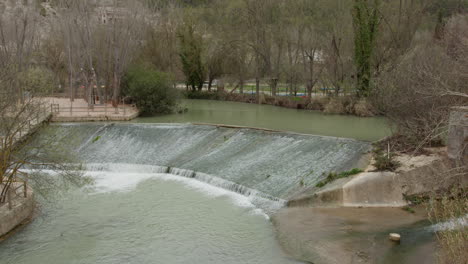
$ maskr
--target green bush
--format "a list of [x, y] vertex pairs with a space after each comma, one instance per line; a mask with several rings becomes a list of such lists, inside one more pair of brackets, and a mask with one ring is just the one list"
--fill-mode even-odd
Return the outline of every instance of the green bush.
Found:
[[374, 167], [375, 165], [377, 171], [394, 171], [400, 166], [399, 162], [395, 160], [395, 153], [391, 152], [386, 152], [381, 148], [378, 147], [373, 151], [374, 155], [374, 160], [375, 158]]
[[54, 85], [54, 77], [53, 73], [45, 68], [41, 67], [32, 67], [20, 74], [20, 83], [24, 90], [30, 93], [37, 95], [45, 95], [49, 94], [53, 91]]
[[166, 114], [174, 111], [178, 105], [179, 93], [177, 89], [172, 87], [171, 79], [168, 74], [157, 71], [145, 65], [139, 65], [130, 68], [124, 77], [123, 82], [123, 94], [131, 99], [138, 107], [142, 115]]
[[199, 91], [195, 91], [192, 90], [184, 92], [184, 96], [188, 99], [196, 99], [215, 100], [219, 100], [223, 99], [218, 92]]
[[355, 168], [354, 169], [347, 171], [342, 172], [338, 174], [333, 172], [330, 172], [326, 178], [325, 180], [321, 181], [316, 184], [316, 187], [320, 188], [324, 186], [329, 183], [338, 179], [344, 178], [361, 173], [362, 172], [364, 172], [361, 169]]

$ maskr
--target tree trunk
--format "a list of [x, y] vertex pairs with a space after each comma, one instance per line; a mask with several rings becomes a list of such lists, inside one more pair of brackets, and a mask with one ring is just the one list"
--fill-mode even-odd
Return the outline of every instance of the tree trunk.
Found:
[[115, 107], [117, 112], [119, 94], [119, 88], [118, 77], [116, 72], [114, 72], [113, 83], [113, 94], [112, 103], [113, 107]]
[[310, 80], [307, 86], [307, 98], [309, 102], [310, 102], [312, 95], [313, 86], [313, 82], [314, 81]]
[[243, 78], [240, 78], [239, 83], [239, 87], [241, 95], [242, 94], [244, 93], [244, 82]]
[[103, 91], [101, 86], [101, 82], [99, 81], [100, 79], [97, 73], [95, 71], [95, 79], [96, 77], [95, 81], [97, 88], [97, 90], [99, 102], [101, 105], [103, 102], [103, 97], [104, 99]]
[[212, 85], [213, 79], [214, 78], [209, 77], [208, 88], [208, 92], [211, 92]]
[[272, 96], [276, 96], [277, 94], [277, 89], [278, 79], [272, 79], [271, 82], [271, 88]]
[[69, 81], [70, 97], [70, 101], [73, 102], [75, 97], [74, 95], [73, 82], [73, 68], [72, 64], [71, 49], [70, 43], [69, 42], [68, 51], [68, 55], [69, 73]]
[[260, 99], [260, 81], [259, 77], [256, 77], [256, 95], [257, 103], [260, 104], [261, 104]]

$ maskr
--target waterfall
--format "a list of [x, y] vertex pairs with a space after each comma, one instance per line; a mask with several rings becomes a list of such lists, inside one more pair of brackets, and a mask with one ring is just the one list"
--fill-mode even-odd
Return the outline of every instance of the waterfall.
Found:
[[270, 200], [284, 201], [321, 181], [330, 172], [339, 172], [357, 167], [359, 161], [371, 148], [370, 143], [351, 139], [264, 131], [239, 128], [226, 128], [210, 126], [201, 126], [186, 124], [139, 124], [117, 123], [112, 125], [99, 123], [82, 123], [80, 124], [54, 124], [50, 126], [55, 134], [59, 144], [71, 145], [78, 157], [91, 170], [103, 170], [119, 172], [126, 171], [146, 173], [167, 173], [194, 179], [244, 195]]
[[[127, 177], [132, 177], [142, 179], [148, 179], [161, 174], [175, 175], [179, 177], [191, 179], [238, 194], [247, 197], [251, 203], [267, 212], [272, 212], [286, 205], [286, 200], [281, 199], [241, 185], [215, 176], [190, 170], [170, 167], [149, 165], [133, 164], [109, 163], [97, 164], [99, 163], [90, 163], [85, 166], [86, 173], [90, 175], [99, 175], [100, 172], [109, 173], [114, 173], [115, 177], [119, 177], [120, 185], [128, 184], [128, 180], [122, 180], [120, 175], [125, 174], [130, 175]], [[138, 180], [132, 182], [131, 187], [138, 182]]]

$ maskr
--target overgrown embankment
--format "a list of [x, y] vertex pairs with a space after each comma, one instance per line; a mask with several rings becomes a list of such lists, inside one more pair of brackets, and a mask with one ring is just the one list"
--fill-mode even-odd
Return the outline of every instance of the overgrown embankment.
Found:
[[[314, 110], [332, 114], [340, 114], [353, 115], [363, 117], [369, 117], [377, 115], [379, 114], [366, 99], [362, 98], [360, 99], [354, 96], [332, 96], [322, 95], [310, 98], [306, 97], [288, 96], [272, 96], [264, 94], [260, 94], [260, 104], [272, 105], [282, 107], [295, 109]], [[195, 91], [186, 91], [184, 94], [187, 99], [200, 99], [226, 101], [230, 101], [248, 103], [258, 103], [256, 95], [235, 93], [221, 92]]]

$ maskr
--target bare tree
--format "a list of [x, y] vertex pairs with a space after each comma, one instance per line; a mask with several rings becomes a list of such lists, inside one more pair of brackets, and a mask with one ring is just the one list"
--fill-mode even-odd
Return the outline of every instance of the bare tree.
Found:
[[[4, 8], [0, 18], [0, 34], [2, 43], [0, 53], [0, 61], [2, 65], [0, 69], [0, 203], [4, 203], [11, 193], [16, 191], [19, 183], [31, 180], [28, 173], [27, 166], [47, 162], [42, 155], [51, 141], [39, 143], [33, 148], [26, 149], [27, 134], [36, 126], [46, 119], [49, 112], [40, 98], [34, 97], [40, 91], [37, 86], [28, 87], [30, 75], [25, 73], [30, 69], [33, 61], [33, 55], [37, 53], [39, 47], [37, 33], [35, 25], [38, 21], [37, 11], [27, 3], [23, 5], [14, 5], [8, 8]], [[26, 185], [22, 185], [25, 190]], [[56, 161], [51, 163], [56, 164]]]
[[262, 77], [270, 71], [271, 63], [271, 43], [269, 39], [269, 35], [271, 22], [269, 14], [271, 1], [269, 0], [244, 0], [245, 8], [245, 12], [243, 15], [246, 23], [248, 35], [246, 40], [248, 45], [252, 51], [255, 65], [255, 74], [256, 92], [257, 102], [261, 104], [260, 97], [260, 82]]
[[448, 128], [449, 115], [451, 106], [458, 106], [467, 105], [468, 101], [468, 82], [466, 53], [468, 40], [467, 31], [468, 25], [466, 16], [453, 18], [449, 23], [446, 37], [442, 40], [434, 40], [431, 33], [426, 33], [423, 38], [418, 44], [413, 46], [410, 52], [401, 58], [396, 67], [392, 67], [379, 78], [378, 88], [374, 98], [376, 106], [380, 108], [395, 124], [397, 129], [397, 142], [402, 150], [419, 150], [423, 147], [442, 144], [444, 136]]

